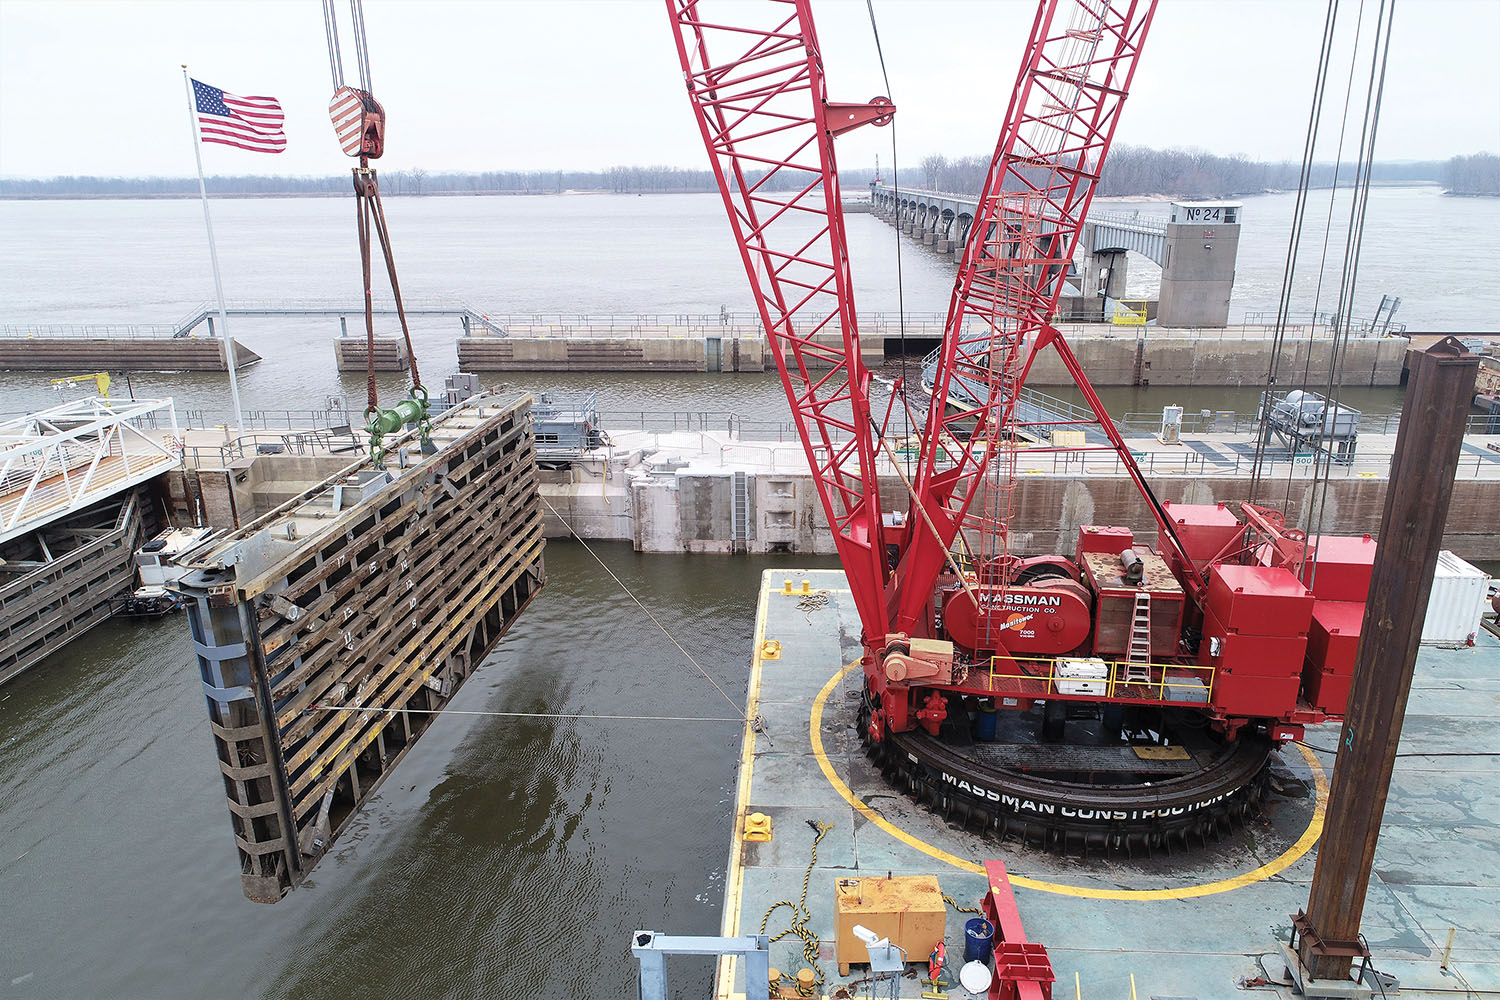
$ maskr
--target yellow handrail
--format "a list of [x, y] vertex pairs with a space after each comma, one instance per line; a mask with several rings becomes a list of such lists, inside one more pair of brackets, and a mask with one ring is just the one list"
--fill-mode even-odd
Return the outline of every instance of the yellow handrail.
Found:
[[[1139, 683], [1129, 684], [1124, 679], [1128, 667], [1138, 667], [1143, 665], [1127, 661], [1074, 657], [1038, 658], [1021, 659], [1016, 657], [996, 655], [989, 658], [989, 686], [994, 689], [996, 680], [1044, 682], [1047, 694], [1062, 694], [1057, 686], [1059, 679], [1057, 672], [1060, 664], [1085, 659], [1100, 659], [1107, 669], [1105, 698], [1127, 697], [1129, 687], [1147, 686]], [[1216, 667], [1196, 664], [1149, 662], [1145, 664], [1156, 678], [1149, 683], [1155, 701], [1167, 701], [1166, 690], [1170, 670], [1180, 677], [1184, 675], [1198, 677], [1205, 682], [1205, 700], [1211, 702], [1216, 675]], [[1046, 673], [1024, 671], [1022, 664], [1047, 665]], [[1017, 664], [1016, 672], [1010, 673], [996, 671], [1001, 663]]]

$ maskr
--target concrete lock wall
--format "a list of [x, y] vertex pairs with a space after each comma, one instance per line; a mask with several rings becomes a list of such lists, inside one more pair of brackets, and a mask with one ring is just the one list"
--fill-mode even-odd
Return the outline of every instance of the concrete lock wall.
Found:
[[[613, 336], [556, 335], [552, 336], [473, 336], [459, 338], [457, 348], [460, 368], [467, 371], [757, 372], [773, 370], [777, 367], [768, 342], [757, 331], [747, 336], [747, 327], [675, 328], [642, 328], [637, 335]], [[884, 339], [869, 335], [861, 340], [861, 354], [867, 365], [878, 365], [884, 362]], [[815, 337], [816, 342], [834, 348], [842, 344], [839, 333]], [[819, 367], [819, 358], [809, 357], [809, 367]]]
[[[621, 490], [601, 490], [598, 484], [543, 484], [543, 495], [566, 515], [567, 524], [552, 518], [546, 527], [549, 537], [630, 540], [642, 552], [730, 553], [737, 549], [732, 522], [732, 472], [638, 478], [628, 488], [628, 504]], [[1016, 497], [1020, 516], [1013, 522], [1015, 551], [1023, 555], [1073, 551], [1079, 526], [1087, 524], [1125, 525], [1154, 548], [1157, 530], [1149, 508], [1127, 477], [1030, 476], [1021, 478]], [[752, 502], [749, 536], [739, 548], [756, 553], [774, 552], [832, 554], [837, 551], [809, 473], [763, 472], [746, 476]], [[1320, 509], [1330, 534], [1357, 535], [1378, 532], [1388, 482], [1382, 479], [1338, 479], [1328, 485], [1327, 498], [1304, 482], [1294, 482], [1288, 497], [1285, 482], [1263, 484], [1263, 503], [1279, 510], [1285, 500], [1290, 525], [1306, 529]], [[1443, 544], [1465, 559], [1500, 560], [1500, 485], [1491, 480], [1456, 481]], [[1175, 503], [1236, 502], [1245, 498], [1251, 485], [1248, 477], [1199, 478], [1175, 476], [1148, 480], [1157, 497]], [[898, 477], [881, 479], [882, 507], [888, 511], [907, 511], [907, 494]]]
[[[398, 372], [407, 370], [410, 366], [410, 356], [403, 337], [378, 337], [374, 339], [373, 370]], [[348, 337], [335, 340], [336, 367], [338, 371], [366, 371], [369, 366], [370, 353], [368, 340], [358, 337]]]
[[[1182, 337], [1150, 331], [1141, 340], [1127, 336], [1070, 340], [1070, 345], [1093, 385], [1134, 385], [1259, 386], [1265, 383], [1272, 345], [1270, 340], [1237, 338], [1211, 339]], [[1402, 338], [1348, 340], [1340, 383], [1344, 386], [1391, 386], [1401, 384], [1407, 341]], [[1328, 380], [1332, 341], [1284, 340], [1280, 371], [1295, 374], [1299, 383], [1305, 370], [1314, 384]], [[1027, 382], [1033, 385], [1071, 385], [1073, 380], [1054, 351], [1039, 354]]]
[[202, 497], [205, 519], [211, 526], [229, 529], [248, 523], [326, 480], [350, 464], [351, 458], [345, 455], [283, 455], [254, 456], [236, 460], [226, 469], [201, 469], [196, 471], [197, 485]]

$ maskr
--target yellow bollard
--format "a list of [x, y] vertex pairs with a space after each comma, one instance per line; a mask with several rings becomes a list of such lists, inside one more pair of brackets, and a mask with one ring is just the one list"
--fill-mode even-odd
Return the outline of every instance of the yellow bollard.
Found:
[[770, 842], [773, 837], [773, 826], [772, 819], [764, 813], [752, 812], [747, 815], [744, 822], [743, 839], [747, 842]]

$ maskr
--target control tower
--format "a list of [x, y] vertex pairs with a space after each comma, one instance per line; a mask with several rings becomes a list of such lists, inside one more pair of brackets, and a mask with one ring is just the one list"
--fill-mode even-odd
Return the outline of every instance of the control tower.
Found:
[[1156, 320], [1160, 327], [1223, 327], [1227, 325], [1240, 231], [1241, 203], [1220, 201], [1172, 202], [1166, 227], [1161, 265], [1162, 271]]

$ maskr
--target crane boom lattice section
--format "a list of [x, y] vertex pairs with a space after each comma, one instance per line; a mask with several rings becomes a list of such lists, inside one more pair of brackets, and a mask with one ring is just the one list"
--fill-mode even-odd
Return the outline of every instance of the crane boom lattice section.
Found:
[[870, 375], [861, 362], [832, 136], [864, 123], [884, 124], [893, 110], [888, 103], [841, 105], [828, 103], [816, 35], [805, 0], [786, 0], [750, 5], [694, 0], [667, 0], [687, 88], [806, 453], [865, 627], [885, 620], [884, 583], [886, 576], [869, 401]]
[[[925, 582], [936, 577], [959, 530], [981, 537], [962, 541], [969, 556], [999, 560], [998, 570], [1010, 561], [1007, 531], [1014, 480], [1015, 399], [1036, 350], [1057, 335], [1046, 325], [1063, 290], [1067, 270], [1154, 11], [1153, 0], [1050, 0], [1039, 5], [1006, 119], [979, 202], [976, 239], [969, 241], [955, 286], [924, 431], [925, 447], [915, 492], [939, 531], [915, 536], [904, 561], [897, 629], [910, 628], [927, 600]], [[948, 408], [950, 383], [956, 378], [978, 402], [972, 407]], [[993, 476], [989, 500], [969, 519], [969, 507], [985, 489], [985, 476]]]

